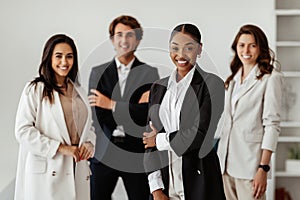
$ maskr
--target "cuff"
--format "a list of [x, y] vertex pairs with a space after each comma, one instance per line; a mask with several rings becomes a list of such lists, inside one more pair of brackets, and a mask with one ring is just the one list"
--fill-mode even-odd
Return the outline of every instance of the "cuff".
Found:
[[171, 151], [172, 150], [169, 142], [169, 134], [167, 133], [158, 133], [156, 136], [156, 146], [159, 151], [167, 150]]
[[161, 171], [159, 170], [158, 170], [148, 175], [148, 179], [150, 190], [151, 193], [155, 191], [155, 190], [162, 189], [163, 191], [164, 187], [161, 175]]

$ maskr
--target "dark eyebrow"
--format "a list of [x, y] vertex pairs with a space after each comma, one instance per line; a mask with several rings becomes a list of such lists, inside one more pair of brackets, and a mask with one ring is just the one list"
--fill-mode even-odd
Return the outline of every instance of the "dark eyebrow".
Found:
[[194, 45], [194, 43], [190, 42], [186, 44], [184, 45]]
[[172, 44], [179, 45], [175, 42], [170, 43]]
[[[62, 55], [62, 53], [60, 52], [55, 52], [55, 55]], [[69, 53], [65, 54], [67, 55], [73, 55], [73, 53], [71, 52]]]

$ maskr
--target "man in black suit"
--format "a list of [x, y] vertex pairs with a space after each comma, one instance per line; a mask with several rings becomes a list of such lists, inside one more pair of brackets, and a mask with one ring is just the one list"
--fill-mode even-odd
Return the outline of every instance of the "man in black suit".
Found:
[[142, 141], [142, 135], [145, 130], [147, 120], [149, 92], [152, 83], [159, 78], [157, 69], [150, 66], [140, 61], [135, 57], [134, 53], [143, 35], [143, 31], [140, 25], [136, 19], [130, 16], [120, 16], [112, 21], [109, 28], [110, 38], [116, 51], [116, 55], [112, 61], [93, 68], [90, 75], [89, 88], [91, 93], [89, 100], [92, 107], [93, 113], [94, 126], [96, 130], [97, 137], [95, 157], [91, 161], [91, 196], [92, 200], [108, 200], [110, 199], [119, 177], [122, 178], [129, 200], [145, 200], [149, 198], [149, 189], [147, 177], [143, 170], [143, 159], [144, 147]]

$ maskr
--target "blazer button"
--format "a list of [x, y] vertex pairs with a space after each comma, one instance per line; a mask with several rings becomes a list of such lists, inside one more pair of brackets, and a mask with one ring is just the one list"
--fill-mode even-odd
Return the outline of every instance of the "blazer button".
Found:
[[56, 175], [56, 171], [52, 171], [52, 176], [55, 176]]
[[200, 176], [201, 172], [200, 169], [199, 171], [198, 169], [197, 172]]

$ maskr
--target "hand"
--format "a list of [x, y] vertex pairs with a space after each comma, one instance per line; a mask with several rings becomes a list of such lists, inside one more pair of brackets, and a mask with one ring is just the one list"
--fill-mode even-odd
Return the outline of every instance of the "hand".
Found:
[[143, 103], [148, 103], [149, 101], [149, 97], [150, 91], [147, 91], [143, 93], [138, 103], [140, 104]]
[[144, 138], [143, 136], [143, 142], [145, 145], [145, 150], [146, 148], [155, 147], [156, 145], [156, 136], [158, 131], [156, 129], [151, 123], [150, 126], [152, 130], [151, 132], [144, 132], [143, 134]]
[[162, 189], [157, 189], [159, 190], [156, 190], [152, 192], [153, 198], [155, 200], [169, 200], [169, 198], [163, 193]]
[[253, 196], [256, 198], [254, 199], [258, 199], [265, 193], [267, 185], [267, 172], [263, 171], [263, 169], [259, 168], [255, 176], [252, 185], [253, 183]]
[[80, 160], [86, 160], [92, 157], [93, 157], [94, 151], [94, 145], [90, 142], [87, 142], [83, 143], [79, 148], [79, 152], [80, 150], [79, 156]]
[[80, 151], [78, 147], [76, 146], [67, 145], [63, 144], [60, 144], [59, 149], [58, 147], [58, 152], [59, 152], [66, 156], [73, 156], [73, 157], [75, 161], [75, 162], [79, 162], [80, 160]]
[[90, 92], [94, 94], [88, 96], [89, 101], [90, 105], [91, 106], [95, 106], [100, 107], [106, 109], [113, 110], [111, 109], [115, 106], [116, 102], [107, 97], [98, 91], [94, 89], [91, 89]]

